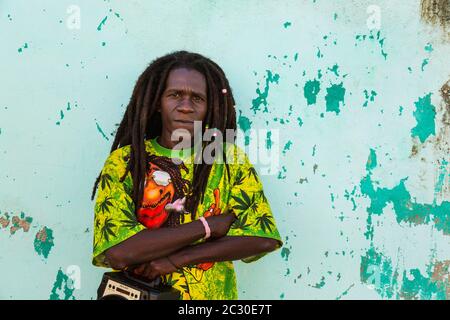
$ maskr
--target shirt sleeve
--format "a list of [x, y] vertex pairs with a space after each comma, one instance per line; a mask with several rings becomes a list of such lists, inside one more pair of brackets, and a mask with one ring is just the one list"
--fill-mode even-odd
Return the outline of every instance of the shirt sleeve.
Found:
[[[281, 248], [283, 244], [270, 206], [263, 190], [263, 186], [255, 168], [250, 162], [246, 154], [242, 151], [237, 151], [241, 154], [236, 158], [241, 159], [240, 164], [236, 165], [235, 176], [228, 203], [228, 207], [232, 208], [237, 217], [237, 219], [228, 232], [226, 236], [254, 236], [274, 239], [278, 241], [277, 249]], [[247, 263], [255, 261], [266, 255], [267, 253], [262, 254], [242, 259], [242, 261]]]
[[125, 180], [120, 183], [120, 178], [124, 173], [126, 168], [123, 149], [117, 149], [112, 152], [107, 159], [102, 170], [100, 181], [98, 185], [97, 196], [94, 208], [94, 222], [93, 257], [92, 261], [93, 265], [101, 267], [110, 267], [105, 259], [105, 251], [117, 244], [129, 238], [139, 232], [145, 229], [145, 226], [139, 223], [134, 213], [134, 204], [131, 197], [132, 183], [131, 175], [129, 172]]

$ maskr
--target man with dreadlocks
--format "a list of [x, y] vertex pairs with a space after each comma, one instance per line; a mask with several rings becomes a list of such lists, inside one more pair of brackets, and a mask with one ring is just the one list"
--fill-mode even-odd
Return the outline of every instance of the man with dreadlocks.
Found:
[[232, 261], [239, 260], [249, 263], [282, 246], [282, 242], [270, 207], [255, 169], [244, 152], [233, 143], [226, 143], [221, 153], [224, 161], [214, 161], [210, 163], [194, 161], [210, 145], [204, 142], [197, 143], [191, 138], [188, 145], [180, 148], [178, 141], [172, 141], [172, 134], [181, 128], [193, 137], [195, 124], [201, 121], [202, 134], [208, 128], [214, 128], [224, 133], [227, 129], [236, 130], [235, 100], [224, 72], [215, 62], [199, 54], [183, 51], [177, 51], [154, 60], [138, 78], [126, 111], [118, 129], [110, 153], [95, 183], [92, 195], [92, 201], [99, 186], [95, 206], [93, 260], [95, 266], [108, 267], [118, 270], [126, 269], [149, 279], [161, 278], [162, 282], [180, 291], [182, 299], [237, 299], [236, 279]]

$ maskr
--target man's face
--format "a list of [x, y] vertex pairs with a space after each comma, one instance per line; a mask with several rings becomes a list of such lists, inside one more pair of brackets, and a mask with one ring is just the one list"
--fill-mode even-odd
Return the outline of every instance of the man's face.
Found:
[[170, 71], [166, 82], [166, 86], [161, 98], [160, 110], [161, 114], [163, 130], [170, 133], [177, 129], [187, 129], [193, 138], [194, 130], [194, 121], [203, 121], [205, 117], [207, 109], [207, 86], [205, 77], [199, 72], [193, 69], [177, 68]]

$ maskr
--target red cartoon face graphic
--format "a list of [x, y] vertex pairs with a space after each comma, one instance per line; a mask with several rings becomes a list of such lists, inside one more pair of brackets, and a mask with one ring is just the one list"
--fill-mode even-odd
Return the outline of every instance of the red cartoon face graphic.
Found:
[[153, 163], [150, 163], [150, 167], [147, 174], [145, 182], [142, 204], [138, 211], [138, 219], [142, 224], [151, 229], [158, 228], [167, 220], [169, 213], [165, 208], [166, 205], [172, 202], [175, 192], [175, 190], [169, 174]]

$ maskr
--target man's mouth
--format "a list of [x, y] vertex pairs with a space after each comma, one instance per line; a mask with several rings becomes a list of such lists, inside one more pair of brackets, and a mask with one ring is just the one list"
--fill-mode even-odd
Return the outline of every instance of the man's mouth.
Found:
[[192, 124], [195, 122], [191, 120], [175, 120], [175, 122], [183, 123], [188, 124]]

